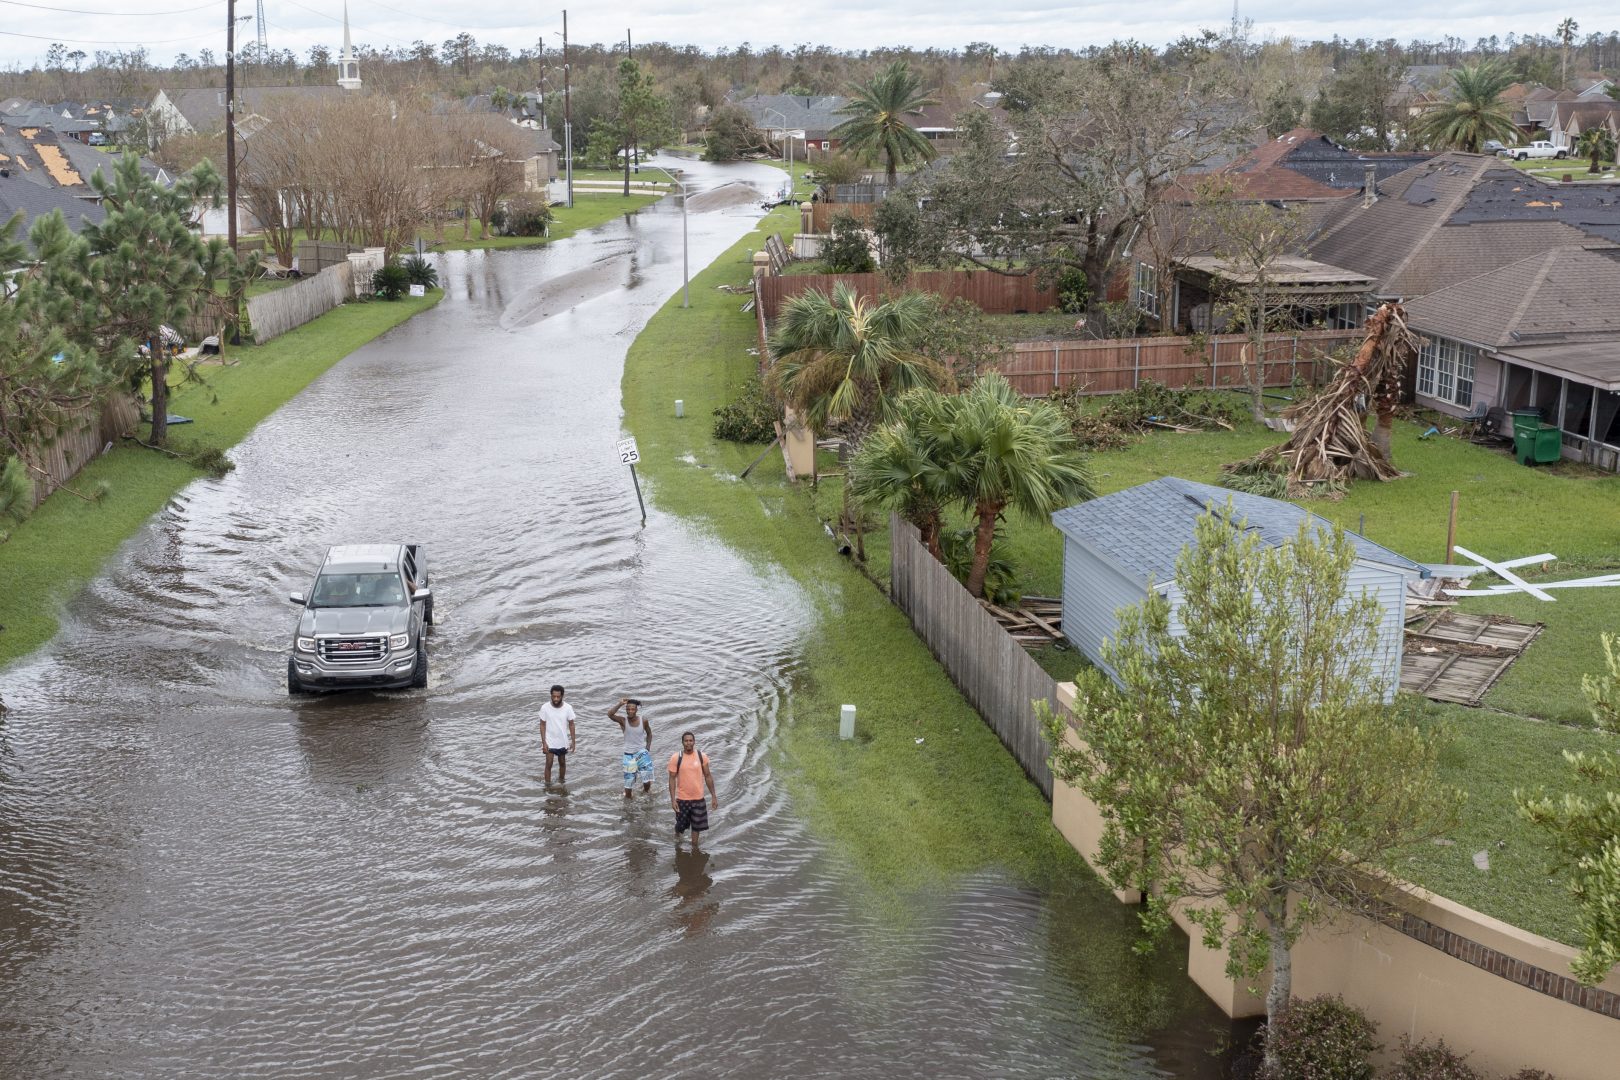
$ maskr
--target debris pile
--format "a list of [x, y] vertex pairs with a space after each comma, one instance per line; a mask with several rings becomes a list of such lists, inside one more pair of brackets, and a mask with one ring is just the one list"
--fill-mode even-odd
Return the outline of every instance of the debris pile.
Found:
[[[1248, 459], [1225, 466], [1227, 486], [1249, 489], [1243, 477], [1282, 476], [1285, 494], [1293, 498], [1320, 497], [1324, 484], [1328, 491], [1342, 491], [1342, 485], [1357, 479], [1391, 480], [1401, 475], [1389, 459], [1389, 437], [1403, 372], [1416, 358], [1420, 341], [1407, 326], [1400, 305], [1386, 302], [1367, 321], [1367, 335], [1353, 358], [1340, 369], [1323, 392], [1285, 411], [1283, 417], [1293, 425], [1289, 440]], [[1377, 433], [1368, 432], [1365, 415], [1370, 409], [1377, 414]]]

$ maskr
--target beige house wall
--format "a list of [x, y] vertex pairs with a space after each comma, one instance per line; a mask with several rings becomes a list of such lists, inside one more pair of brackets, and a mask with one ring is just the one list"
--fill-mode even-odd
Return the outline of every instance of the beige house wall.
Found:
[[[1378, 1023], [1380, 1041], [1392, 1047], [1404, 1033], [1415, 1040], [1441, 1038], [1456, 1049], [1471, 1053], [1470, 1065], [1504, 1075], [1526, 1067], [1542, 1068], [1562, 1080], [1611, 1080], [1620, 1075], [1620, 973], [1613, 973], [1598, 987], [1586, 991], [1573, 983], [1569, 966], [1577, 950], [1522, 930], [1407, 883], [1398, 883], [1407, 931], [1344, 913], [1331, 925], [1310, 931], [1294, 949], [1292, 990], [1296, 998], [1338, 993]], [[1188, 974], [1230, 1017], [1263, 1015], [1264, 980], [1252, 992], [1226, 976], [1224, 952], [1204, 948], [1199, 934], [1178, 911], [1177, 923], [1190, 933]], [[1081, 791], [1054, 779], [1053, 824], [1094, 868], [1103, 827], [1102, 813]], [[1058, 684], [1058, 702], [1066, 708], [1074, 705], [1074, 684]], [[1139, 893], [1115, 891], [1122, 902], [1139, 903]], [[1071, 730], [1066, 737], [1081, 746]]]

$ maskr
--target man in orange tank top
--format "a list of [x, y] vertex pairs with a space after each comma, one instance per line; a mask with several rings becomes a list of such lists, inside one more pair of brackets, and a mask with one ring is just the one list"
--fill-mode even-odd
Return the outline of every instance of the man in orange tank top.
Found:
[[[690, 827], [694, 851], [699, 847], [699, 834], [708, 829], [708, 809], [718, 809], [718, 801], [708, 756], [695, 748], [695, 737], [690, 731], [681, 735], [681, 750], [672, 756], [668, 764], [670, 804], [675, 814], [675, 829], [677, 844]], [[705, 787], [710, 801], [705, 805]]]

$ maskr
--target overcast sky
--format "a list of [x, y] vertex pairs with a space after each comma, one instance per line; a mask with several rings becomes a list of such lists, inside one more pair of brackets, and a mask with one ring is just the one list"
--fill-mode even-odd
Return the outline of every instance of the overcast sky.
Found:
[[[1015, 0], [1004, 6], [992, 0], [893, 0], [885, 4], [829, 0], [814, 4], [728, 2], [681, 10], [666, 2], [623, 0], [615, 5], [581, 5], [570, 13], [570, 39], [581, 43], [618, 41], [629, 27], [636, 40], [694, 44], [705, 49], [823, 44], [846, 50], [893, 45], [956, 47], [982, 40], [1013, 51], [1026, 44], [1076, 48], [1126, 36], [1158, 44], [1203, 26], [1225, 26], [1232, 14], [1221, 4], [1169, 0], [1153, 7], [1129, 2], [1072, 4], [1049, 0]], [[1471, 42], [1482, 36], [1551, 32], [1566, 15], [1576, 18], [1583, 34], [1620, 28], [1620, 11], [1585, 0], [1572, 6], [1543, 6], [1535, 0], [1429, 2], [1415, 6], [1387, 0], [1368, 0], [1352, 5], [1332, 0], [1245, 2], [1242, 12], [1260, 37], [1438, 39], [1452, 34]], [[156, 62], [210, 48], [218, 57], [224, 50], [225, 0], [0, 0], [0, 66], [13, 70], [41, 63], [53, 40], [86, 53], [145, 45]], [[513, 3], [478, 5], [486, 9], [458, 22], [452, 13], [473, 5], [432, 3], [422, 0], [350, 0], [350, 18], [355, 42], [380, 48], [423, 40], [437, 44], [465, 29], [482, 42], [497, 42], [517, 51], [544, 35], [548, 49], [560, 43], [561, 9], [536, 8], [532, 16]], [[267, 45], [276, 50], [290, 48], [304, 58], [312, 45], [341, 46], [342, 0], [265, 0]], [[251, 22], [242, 24], [238, 37], [251, 42], [257, 31]], [[238, 13], [253, 16], [255, 0], [238, 0]]]

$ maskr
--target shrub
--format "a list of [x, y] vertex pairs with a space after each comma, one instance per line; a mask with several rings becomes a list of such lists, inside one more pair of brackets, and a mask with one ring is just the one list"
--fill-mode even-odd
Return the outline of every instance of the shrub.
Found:
[[510, 197], [504, 205], [500, 230], [503, 235], [521, 237], [544, 237], [553, 215], [545, 197], [539, 194], [521, 194]]
[[409, 284], [432, 288], [439, 285], [436, 268], [425, 257], [418, 255], [410, 255], [401, 264], [406, 273]]
[[1524, 1068], [1508, 1077], [1507, 1080], [1557, 1080], [1553, 1075], [1542, 1070], [1533, 1068]]
[[1481, 1074], [1466, 1063], [1466, 1055], [1459, 1055], [1441, 1039], [1431, 1046], [1425, 1040], [1414, 1044], [1404, 1034], [1401, 1039], [1400, 1056], [1389, 1076], [1393, 1080], [1484, 1080]]
[[1090, 290], [1085, 274], [1077, 269], [1068, 269], [1057, 279], [1056, 286], [1060, 309], [1066, 314], [1081, 314], [1086, 311]]
[[733, 442], [757, 444], [768, 443], [776, 437], [774, 424], [781, 416], [780, 406], [765, 390], [760, 377], [754, 376], [747, 381], [736, 399], [714, 410], [713, 434], [715, 438]]
[[1365, 1014], [1336, 995], [1291, 1001], [1264, 1031], [1267, 1048], [1277, 1059], [1276, 1070], [1262, 1073], [1264, 1080], [1371, 1080], [1374, 1074], [1371, 1058], [1380, 1048], [1374, 1037], [1377, 1027]]
[[856, 159], [839, 152], [826, 157], [816, 162], [815, 175], [818, 182], [824, 185], [833, 186], [858, 182], [865, 171], [864, 166]]
[[865, 273], [874, 270], [874, 262], [871, 255], [865, 230], [853, 216], [848, 214], [839, 214], [834, 217], [831, 226], [831, 237], [823, 243], [820, 256], [830, 273]]
[[372, 280], [372, 292], [382, 300], [395, 301], [404, 295], [410, 283], [409, 277], [404, 267], [393, 261], [374, 272]]

